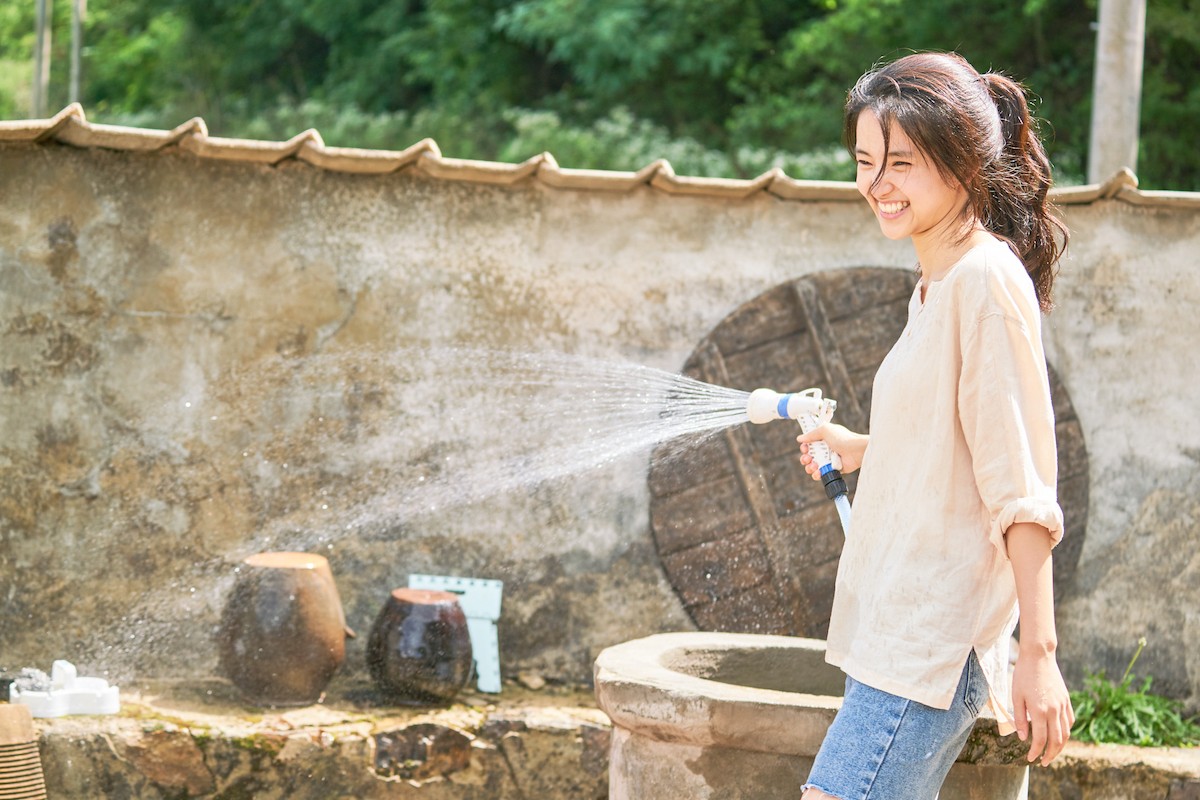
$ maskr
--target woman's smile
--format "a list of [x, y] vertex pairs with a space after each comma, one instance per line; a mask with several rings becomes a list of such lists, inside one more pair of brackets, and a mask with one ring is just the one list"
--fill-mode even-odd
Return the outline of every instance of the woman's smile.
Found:
[[887, 219], [892, 219], [896, 218], [909, 207], [908, 201], [898, 201], [888, 202], [876, 200], [876, 204], [881, 216]]

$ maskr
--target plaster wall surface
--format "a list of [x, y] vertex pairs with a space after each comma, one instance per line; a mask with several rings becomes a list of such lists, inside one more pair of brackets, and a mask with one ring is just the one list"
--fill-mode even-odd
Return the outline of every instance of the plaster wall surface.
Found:
[[1084, 672], [1103, 668], [1112, 679], [1121, 676], [1142, 635], [1149, 641], [1133, 672], [1154, 677], [1154, 690], [1187, 700], [1194, 710], [1200, 703], [1200, 529], [1200, 320], [1192, 310], [1200, 299], [1200, 277], [1195, 268], [1200, 232], [1200, 214], [1196, 209], [1143, 207], [1114, 200], [1064, 209], [1075, 239], [1058, 283], [1057, 308], [1047, 319], [1044, 331], [1048, 356], [1067, 386], [1087, 441], [1091, 483], [1088, 529], [1076, 579], [1058, 609], [1061, 654], [1075, 686], [1081, 686]]
[[[418, 473], [451, 478], [487, 443], [559, 447], [568, 423], [507, 420], [453, 405], [453, 387], [483, 371], [486, 354], [559, 353], [677, 371], [698, 341], [736, 307], [782, 281], [815, 271], [861, 266], [912, 267], [911, 249], [883, 239], [867, 209], [853, 202], [670, 196], [644, 185], [625, 192], [559, 190], [533, 180], [506, 187], [431, 178], [417, 173], [357, 177], [290, 161], [269, 167], [200, 158], [176, 151], [148, 154], [30, 143], [0, 149], [0, 667], [43, 666], [56, 657], [122, 680], [210, 675], [217, 663], [213, 632], [239, 558], [262, 549], [317, 549], [329, 558], [352, 628], [365, 632], [390, 591], [417, 571], [505, 580], [500, 636], [504, 672], [531, 669], [568, 680], [584, 680], [599, 649], [638, 636], [693, 627], [658, 564], [648, 527], [647, 454], [633, 454], [564, 480], [416, 513], [395, 503]], [[1138, 666], [1156, 677], [1155, 687], [1196, 702], [1200, 697], [1200, 490], [1198, 366], [1200, 279], [1192, 264], [1200, 242], [1197, 208], [1100, 201], [1064, 210], [1075, 237], [1045, 332], [1049, 355], [1084, 425], [1093, 477], [1087, 539], [1076, 578], [1059, 609], [1062, 658], [1073, 681], [1097, 667], [1119, 675], [1140, 634], [1151, 640]], [[362, 636], [350, 643], [345, 671], [362, 671]]]

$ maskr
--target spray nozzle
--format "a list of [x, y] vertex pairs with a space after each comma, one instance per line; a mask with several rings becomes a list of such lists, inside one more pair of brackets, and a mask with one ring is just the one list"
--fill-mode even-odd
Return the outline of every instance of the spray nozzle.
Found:
[[823, 398], [820, 388], [814, 388], [797, 393], [781, 393], [765, 388], [759, 388], [750, 394], [747, 406], [747, 412], [751, 423], [760, 424], [780, 419], [791, 419], [802, 422], [802, 417], [811, 416], [819, 420], [818, 424], [822, 424], [832, 418], [833, 413], [836, 408], [836, 400]]
[[[807, 433], [831, 420], [836, 407], [836, 401], [823, 397], [820, 388], [813, 388], [797, 393], [780, 393], [761, 387], [750, 394], [747, 404], [747, 413], [751, 423], [760, 424], [780, 419], [792, 419], [798, 422], [803, 432]], [[822, 441], [809, 443], [809, 452], [819, 467], [827, 496], [832, 499], [847, 492], [846, 484], [840, 473], [841, 459]]]

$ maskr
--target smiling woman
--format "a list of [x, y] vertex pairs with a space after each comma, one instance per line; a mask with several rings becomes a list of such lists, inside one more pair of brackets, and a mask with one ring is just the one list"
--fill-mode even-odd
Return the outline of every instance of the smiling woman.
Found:
[[[822, 440], [848, 464], [862, 464], [852, 521], [839, 564], [828, 634], [827, 660], [847, 673], [845, 699], [816, 757], [805, 788], [805, 800], [935, 796], [982, 709], [991, 709], [1002, 735], [1015, 731], [1029, 744], [1028, 759], [1047, 764], [1060, 753], [1075, 717], [1057, 664], [1050, 551], [1062, 537], [1063, 519], [1056, 495], [1056, 441], [1038, 310], [1049, 310], [1055, 263], [1065, 246], [1066, 232], [1047, 206], [1050, 172], [1020, 85], [1001, 75], [981, 75], [956, 53], [910, 55], [865, 74], [849, 93], [843, 122], [846, 145], [857, 161], [857, 186], [889, 239], [912, 239], [921, 276], [908, 305], [908, 323], [874, 376], [868, 437], [831, 423], [799, 436], [806, 470], [820, 478], [807, 447]], [[1009, 643], [1020, 608], [1021, 642], [1014, 674], [1009, 677]]]

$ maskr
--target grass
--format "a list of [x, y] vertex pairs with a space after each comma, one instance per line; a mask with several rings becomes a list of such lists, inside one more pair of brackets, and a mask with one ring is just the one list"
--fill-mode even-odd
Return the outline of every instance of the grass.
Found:
[[1146, 645], [1146, 640], [1143, 636], [1120, 681], [1115, 684], [1102, 672], [1090, 674], [1085, 680], [1085, 690], [1070, 693], [1077, 720], [1071, 731], [1071, 737], [1083, 742], [1125, 744], [1150, 747], [1175, 746], [1194, 746], [1200, 743], [1200, 728], [1195, 719], [1182, 717], [1182, 703], [1150, 692], [1152, 677], [1146, 677], [1139, 688], [1133, 689], [1134, 678], [1132, 668]]

